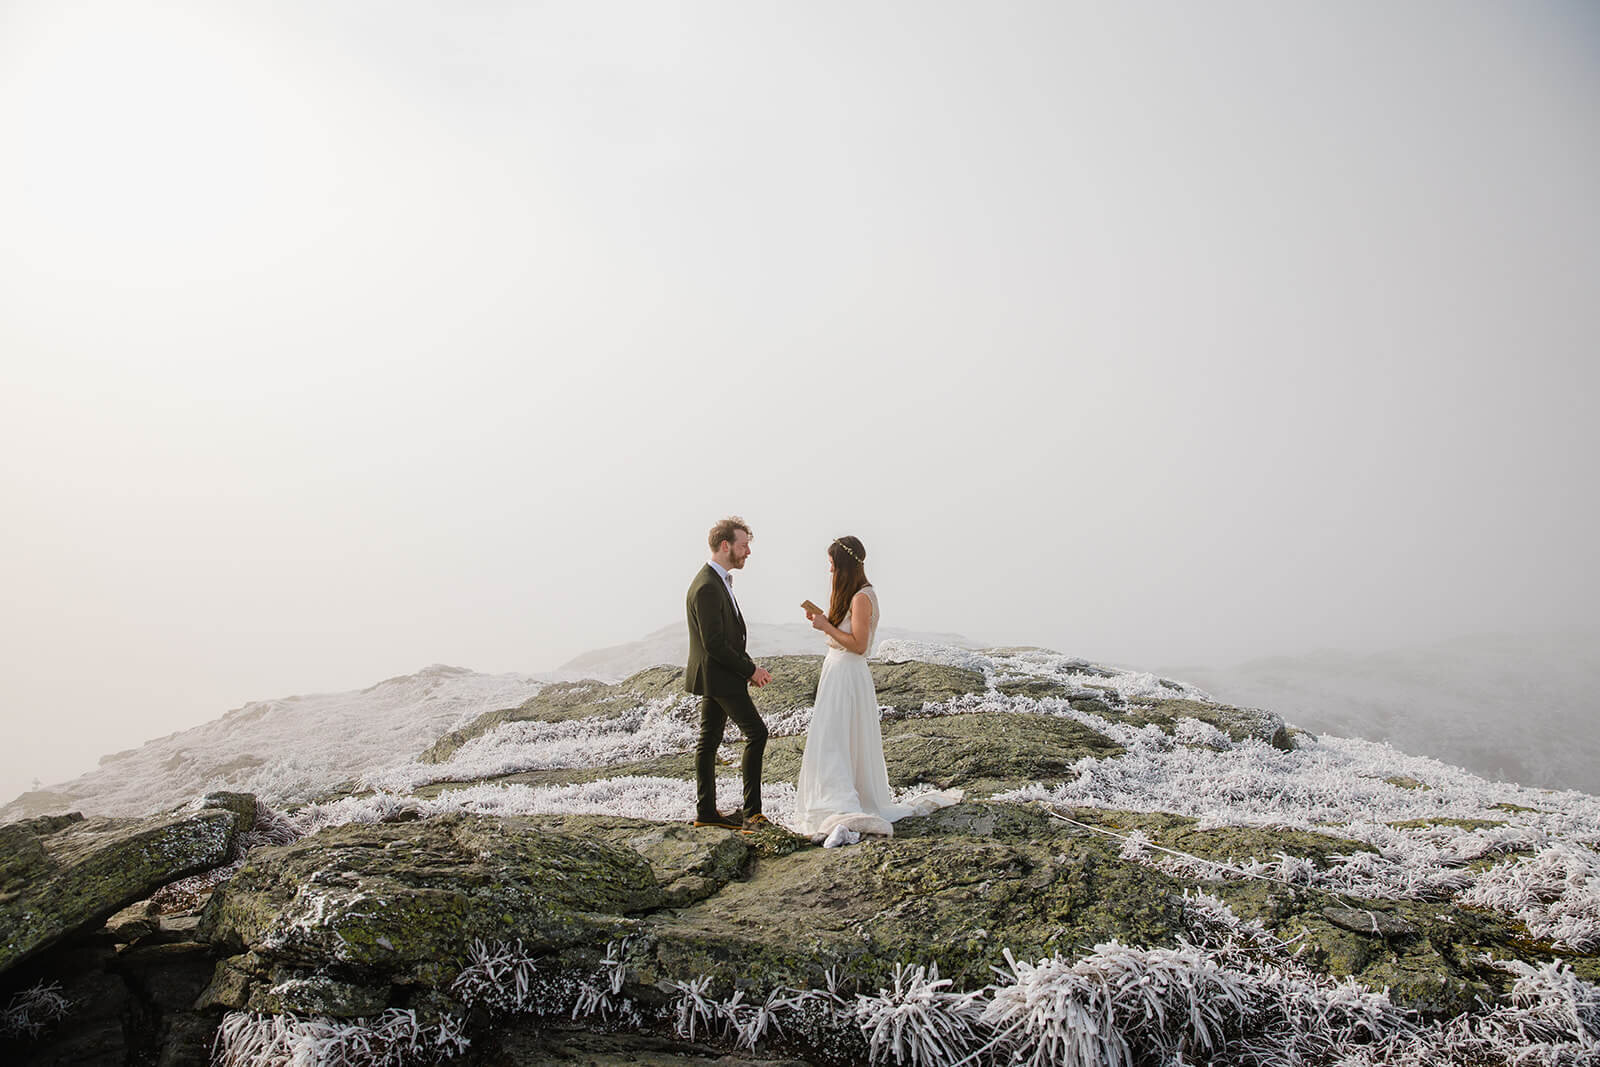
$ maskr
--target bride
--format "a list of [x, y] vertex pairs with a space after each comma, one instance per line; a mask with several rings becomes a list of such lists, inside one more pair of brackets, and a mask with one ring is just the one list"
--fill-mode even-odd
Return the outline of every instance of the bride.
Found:
[[823, 663], [797, 785], [796, 810], [798, 832], [833, 844], [853, 842], [860, 833], [893, 835], [892, 823], [908, 815], [923, 814], [958, 801], [962, 792], [926, 793], [896, 804], [888, 781], [874, 684], [867, 658], [879, 621], [878, 598], [863, 569], [866, 552], [862, 542], [851, 535], [834, 539], [827, 551], [833, 586], [827, 613], [806, 611], [811, 624], [827, 636], [828, 649]]

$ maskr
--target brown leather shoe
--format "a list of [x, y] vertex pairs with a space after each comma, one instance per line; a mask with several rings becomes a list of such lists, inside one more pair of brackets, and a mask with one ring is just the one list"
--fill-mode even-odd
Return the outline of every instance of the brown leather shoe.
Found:
[[776, 824], [772, 823], [763, 813], [758, 812], [745, 818], [742, 827], [743, 832], [750, 833], [765, 829], [773, 828]]
[[733, 830], [740, 830], [744, 828], [744, 824], [737, 815], [726, 815], [718, 813], [709, 817], [697, 817], [693, 822], [693, 827], [712, 827]]

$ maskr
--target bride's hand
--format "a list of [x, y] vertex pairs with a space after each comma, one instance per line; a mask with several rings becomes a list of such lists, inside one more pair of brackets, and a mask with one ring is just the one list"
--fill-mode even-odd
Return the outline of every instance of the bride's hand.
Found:
[[826, 615], [821, 613], [813, 614], [808, 614], [808, 618], [813, 628], [819, 631], [826, 632], [829, 623]]

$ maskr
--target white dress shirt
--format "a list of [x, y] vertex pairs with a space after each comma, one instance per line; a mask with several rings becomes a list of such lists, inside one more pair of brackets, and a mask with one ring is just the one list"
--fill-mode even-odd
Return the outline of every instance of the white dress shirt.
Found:
[[731, 573], [714, 560], [709, 560], [708, 564], [720, 577], [740, 619], [742, 620], [742, 613], [733, 592]]

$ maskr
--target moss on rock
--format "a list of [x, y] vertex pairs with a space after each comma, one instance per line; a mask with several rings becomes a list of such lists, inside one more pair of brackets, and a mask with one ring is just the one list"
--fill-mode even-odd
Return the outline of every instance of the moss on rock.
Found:
[[1194, 718], [1212, 725], [1236, 742], [1251, 739], [1260, 740], [1286, 752], [1294, 749], [1294, 741], [1282, 718], [1266, 710], [1176, 698], [1151, 701], [1142, 701], [1130, 706], [1126, 714], [1127, 721], [1134, 726], [1153, 724], [1170, 733], [1180, 717]]
[[[468, 724], [441, 737], [417, 758], [423, 762], [442, 763], [468, 742], [504, 724], [523, 721], [556, 722], [589, 717], [615, 717], [642, 702], [668, 696], [688, 696], [682, 688], [683, 668], [668, 666], [650, 667], [614, 684], [590, 681], [551, 684], [518, 707], [485, 712]], [[871, 667], [880, 704], [904, 711], [920, 710], [925, 703], [937, 703], [985, 691], [984, 675], [976, 671], [925, 662], [890, 663], [873, 661]], [[751, 691], [755, 706], [765, 719], [809, 706], [814, 702], [822, 656], [765, 657], [760, 662], [774, 675], [771, 684]]]
[[[1072, 720], [1050, 716], [1028, 715], [959, 714], [955, 715], [887, 717], [882, 721], [884, 753], [891, 784], [899, 788], [923, 784], [945, 788], [960, 785], [975, 797], [1067, 776], [1073, 763], [1082, 758], [1115, 756], [1124, 751], [1109, 738]], [[626, 776], [656, 776], [694, 780], [694, 753], [684, 752], [629, 763], [580, 768], [545, 769], [505, 775], [493, 780], [505, 784], [568, 785]], [[804, 750], [804, 736], [771, 737], [765, 752], [763, 780], [768, 783], [797, 781]], [[476, 783], [446, 782], [418, 788], [417, 795], [433, 796]], [[735, 767], [723, 766], [718, 774], [738, 773]]]
[[897, 837], [834, 850], [813, 849], [756, 864], [749, 880], [733, 883], [706, 903], [646, 920], [654, 955], [640, 980], [658, 983], [709, 973], [727, 988], [769, 989], [777, 985], [821, 985], [825, 970], [835, 965], [868, 985], [887, 981], [895, 963], [939, 961], [941, 973], [964, 985], [983, 985], [1005, 947], [1021, 956], [1085, 950], [1112, 937], [1139, 944], [1171, 943], [1179, 926], [1178, 883], [1161, 872], [1121, 860], [1106, 840], [1054, 827], [1037, 812], [1004, 804], [963, 804], [905, 822]]
[[[69, 816], [46, 817], [0, 826], [0, 972], [50, 946], [76, 930], [95, 926], [169, 882], [228, 862], [238, 833], [252, 824], [234, 808], [242, 806], [224, 798], [216, 804], [140, 819]], [[254, 799], [246, 797], [251, 820], [254, 813]]]
[[884, 750], [892, 784], [902, 786], [928, 782], [941, 788], [964, 786], [973, 797], [1033, 783], [1067, 777], [1073, 764], [1081, 758], [1117, 756], [1124, 751], [1109, 738], [1070, 719], [1030, 714], [971, 714], [902, 719], [884, 722]]
[[[274, 966], [310, 974], [330, 969], [360, 987], [388, 984], [439, 986], [459, 969], [459, 960], [473, 940], [520, 940], [531, 953], [621, 936], [633, 927], [625, 917], [660, 906], [667, 899], [647, 861], [634, 850], [603, 841], [550, 832], [529, 819], [454, 816], [402, 824], [360, 824], [330, 828], [290, 845], [260, 850], [212, 900], [203, 915], [201, 936], [231, 953], [250, 951]], [[298, 999], [292, 988], [281, 995], [279, 1010], [320, 1011], [327, 998]]]

